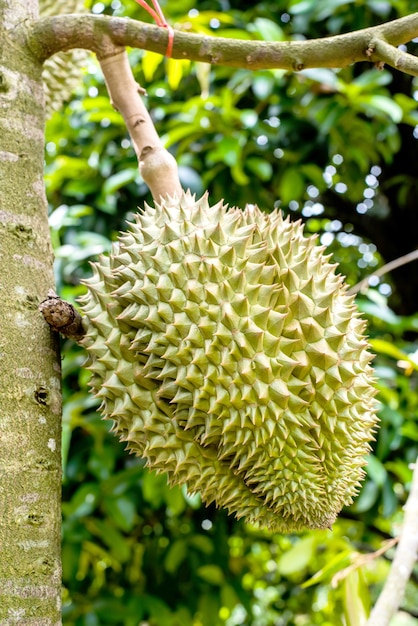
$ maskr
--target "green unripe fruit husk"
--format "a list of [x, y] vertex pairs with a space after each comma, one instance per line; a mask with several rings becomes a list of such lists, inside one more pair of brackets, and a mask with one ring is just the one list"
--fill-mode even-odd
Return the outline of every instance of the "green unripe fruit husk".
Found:
[[[85, 64], [87, 57], [86, 51], [80, 49], [76, 49], [68, 52], [57, 53], [45, 61], [42, 74], [44, 86], [46, 111], [46, 116], [49, 117], [56, 111], [60, 110], [64, 102], [68, 100], [76, 88], [82, 81], [82, 72], [81, 68]], [[86, 13], [85, 0], [40, 0], [39, 5], [39, 11], [40, 17], [47, 17], [67, 13]]]
[[221, 203], [209, 208], [206, 196], [197, 201], [188, 193], [179, 200], [171, 199], [154, 208], [147, 206], [116, 245], [112, 254], [94, 266], [83, 308], [88, 320], [84, 344], [90, 354], [91, 385], [102, 403], [103, 416], [114, 421], [113, 431], [156, 472], [167, 472], [171, 484], [187, 484], [188, 491], [199, 491], [205, 503], [213, 502], [249, 522], [280, 531], [330, 527], [343, 506], [352, 502], [363, 477], [365, 460], [376, 423], [375, 392], [363, 324], [340, 276], [313, 238], [304, 237], [300, 223], [291, 222], [276, 211], [268, 215], [253, 207], [227, 210]]

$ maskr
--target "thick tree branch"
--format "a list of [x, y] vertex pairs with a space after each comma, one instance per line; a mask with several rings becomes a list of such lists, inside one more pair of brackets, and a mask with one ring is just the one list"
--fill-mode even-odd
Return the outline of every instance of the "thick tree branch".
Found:
[[399, 541], [391, 567], [390, 571], [382, 591], [371, 613], [367, 626], [389, 626], [392, 618], [396, 612], [404, 596], [406, 586], [418, 557], [418, 458], [414, 467], [414, 469], [410, 493], [405, 508], [405, 513], [403, 525]]
[[174, 158], [163, 146], [147, 110], [140, 96], [140, 87], [134, 80], [125, 49], [115, 48], [112, 55], [110, 48], [106, 45], [106, 56], [98, 55], [112, 104], [123, 116], [137, 155], [140, 172], [145, 182], [150, 189], [154, 199], [157, 202], [167, 195], [180, 197], [182, 190], [178, 175], [177, 163]]
[[[240, 40], [205, 36], [175, 31], [172, 57], [254, 70], [273, 68], [295, 71], [318, 67], [342, 68], [359, 61], [384, 62], [406, 73], [418, 76], [418, 58], [392, 50], [418, 36], [418, 11], [408, 16], [378, 26], [331, 37], [305, 41], [271, 42]], [[29, 32], [24, 32], [32, 52], [42, 61], [59, 51], [75, 48], [85, 48], [102, 55], [105, 45], [146, 49], [162, 54], [166, 53], [168, 36], [167, 29], [126, 18], [90, 15], [65, 15], [40, 19], [31, 23]]]

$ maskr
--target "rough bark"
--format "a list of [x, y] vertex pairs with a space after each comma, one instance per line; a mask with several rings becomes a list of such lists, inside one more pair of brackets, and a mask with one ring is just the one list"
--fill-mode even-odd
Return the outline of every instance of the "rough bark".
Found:
[[37, 0], [0, 0], [0, 365], [0, 625], [15, 624], [54, 626], [60, 623], [60, 491], [61, 487], [60, 430], [60, 369], [55, 338], [38, 312], [38, 305], [53, 285], [52, 261], [43, 180], [44, 112], [41, 67], [17, 35], [17, 26], [37, 16]]

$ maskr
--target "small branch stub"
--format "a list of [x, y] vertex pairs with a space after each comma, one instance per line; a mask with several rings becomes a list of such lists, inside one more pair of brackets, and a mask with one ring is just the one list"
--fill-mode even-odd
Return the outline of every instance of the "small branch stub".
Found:
[[61, 300], [55, 293], [50, 292], [47, 298], [39, 306], [39, 310], [42, 314], [45, 320], [53, 330], [60, 333], [65, 337], [73, 340], [78, 343], [85, 334], [82, 322], [82, 318], [80, 314], [71, 303]]

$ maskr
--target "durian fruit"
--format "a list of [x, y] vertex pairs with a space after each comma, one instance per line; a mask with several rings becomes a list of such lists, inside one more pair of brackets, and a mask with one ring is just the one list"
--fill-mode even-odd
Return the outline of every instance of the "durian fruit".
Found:
[[[71, 51], [56, 54], [45, 61], [42, 74], [44, 84], [46, 113], [48, 118], [56, 111], [60, 109], [65, 101], [69, 99], [71, 95], [81, 81], [82, 74], [81, 69], [85, 62], [88, 54], [83, 50], [76, 49]], [[40, 0], [39, 5], [39, 13], [40, 17], [45, 17], [67, 13], [86, 13], [84, 0]]]
[[221, 203], [210, 207], [206, 196], [197, 201], [188, 192], [180, 200], [170, 199], [153, 208], [146, 206], [127, 233], [122, 234], [110, 257], [95, 264], [93, 277], [86, 282], [88, 291], [83, 301], [87, 332], [84, 342], [90, 357], [91, 385], [101, 402], [103, 416], [114, 421], [113, 429], [132, 451], [145, 458], [149, 467], [168, 474], [170, 484], [186, 484], [189, 492], [200, 492], [203, 502], [213, 502], [249, 522], [280, 531], [330, 527], [343, 506], [352, 502], [363, 477], [365, 460], [377, 421], [370, 353], [363, 333], [364, 326], [340, 276], [313, 238], [304, 237], [300, 223], [291, 222], [276, 211], [268, 215], [253, 207], [229, 210]]

